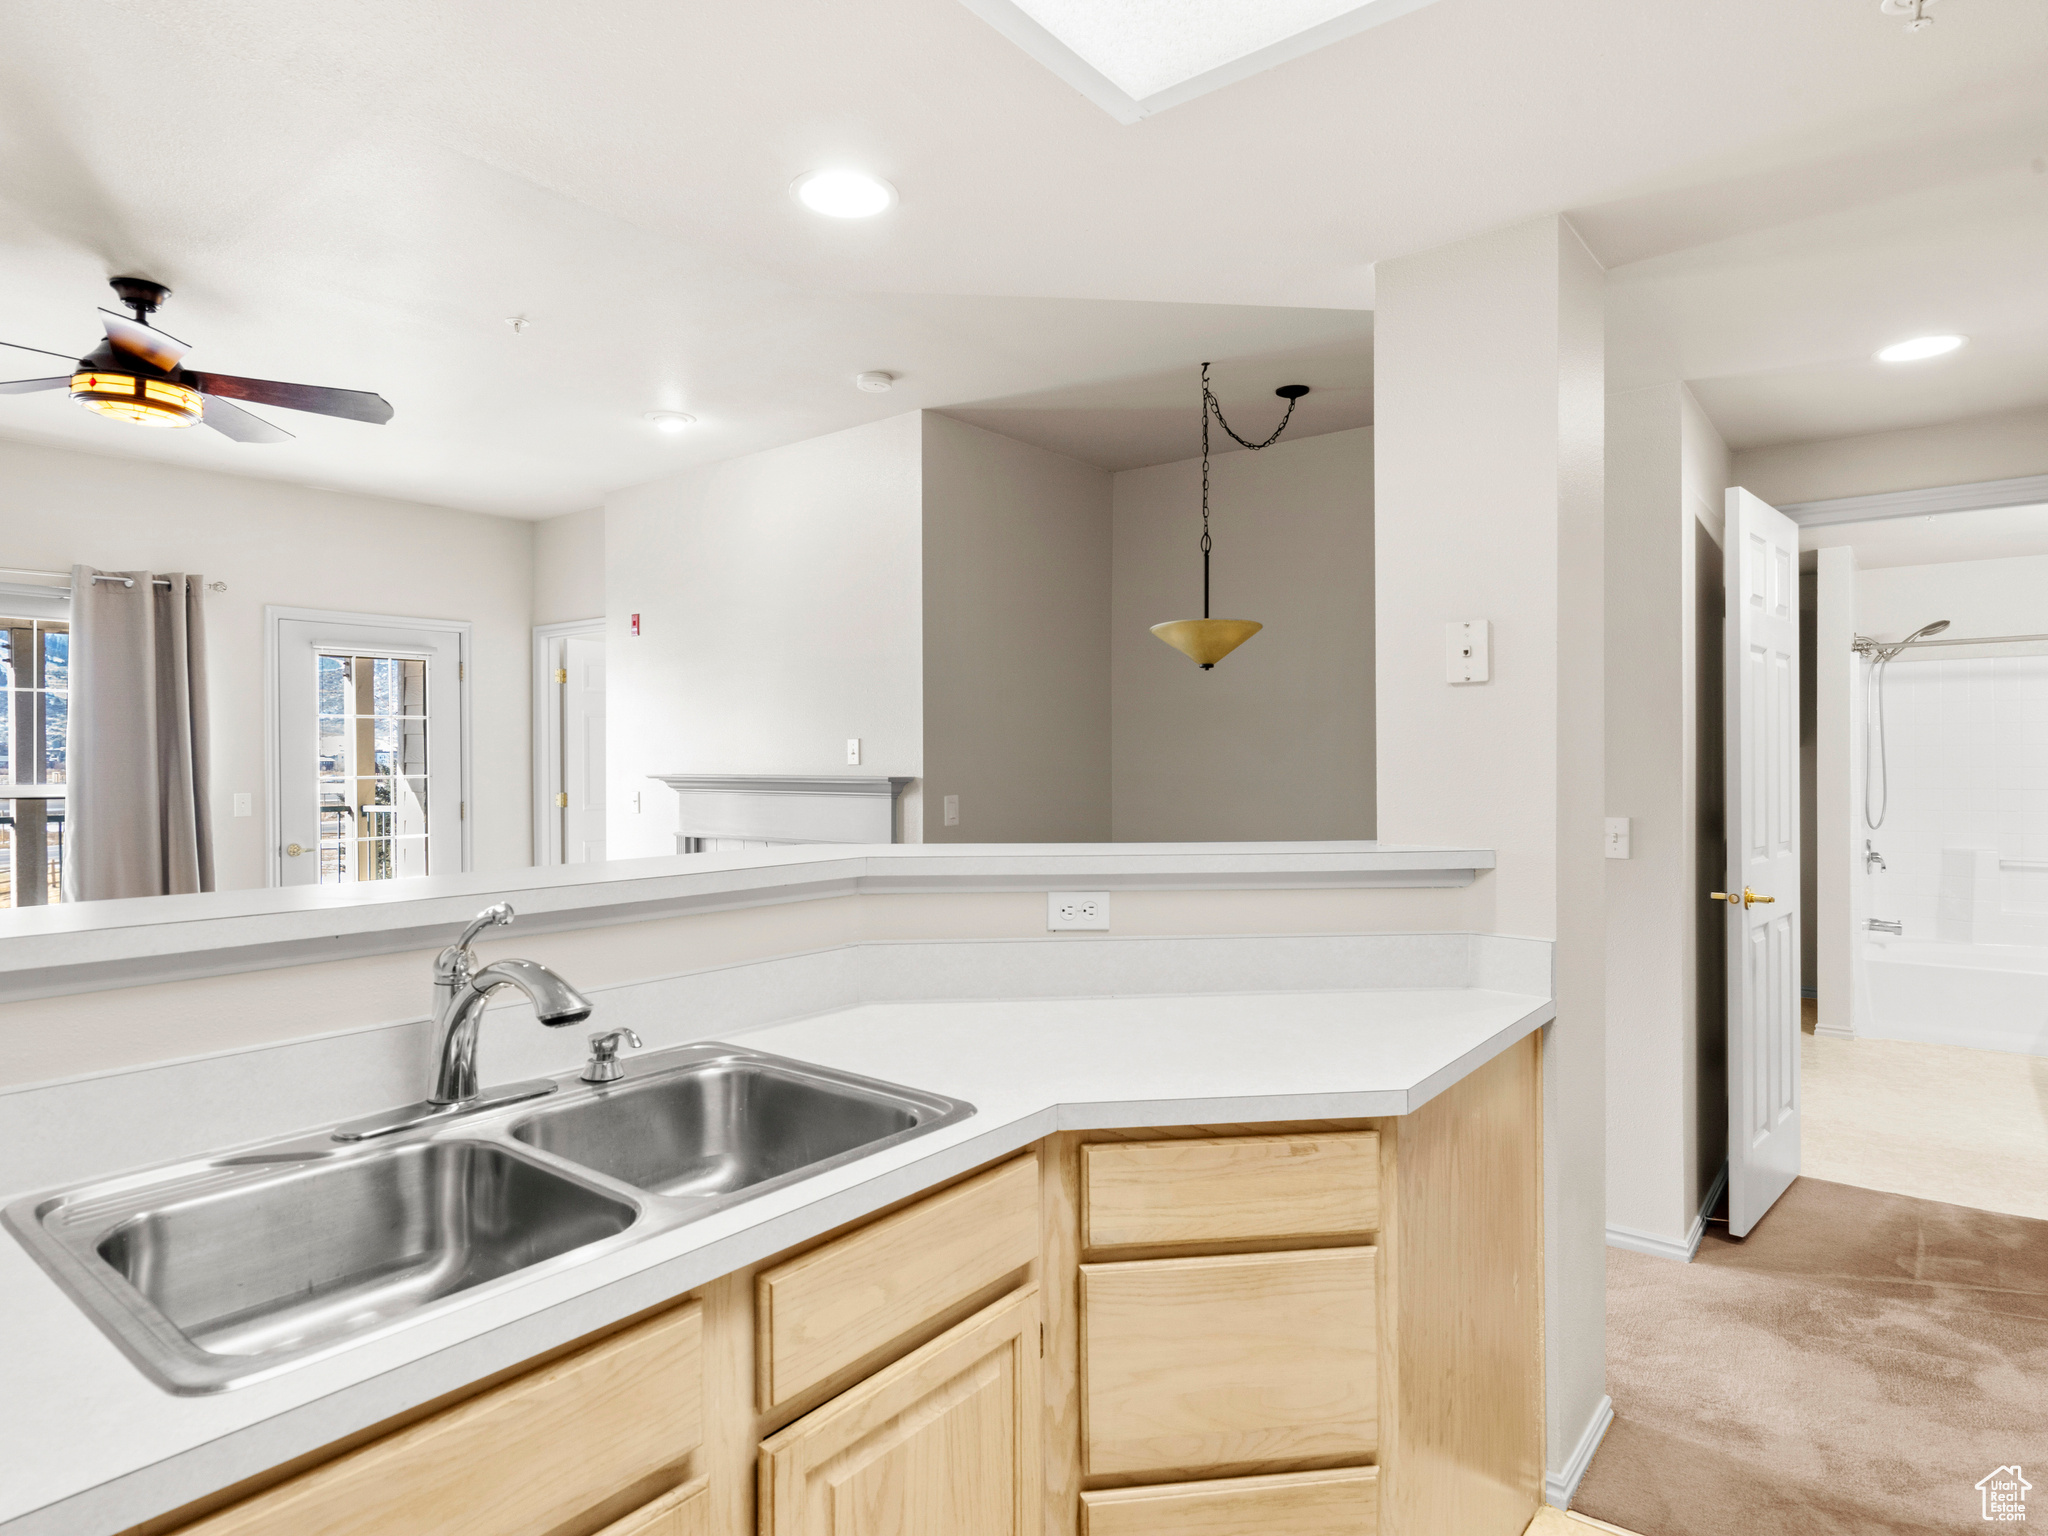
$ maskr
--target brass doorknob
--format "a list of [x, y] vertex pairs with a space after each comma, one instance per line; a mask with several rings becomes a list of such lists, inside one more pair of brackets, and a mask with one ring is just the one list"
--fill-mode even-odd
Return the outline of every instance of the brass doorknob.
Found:
[[1725, 901], [1732, 905], [1739, 905], [1745, 908], [1758, 904], [1770, 904], [1776, 902], [1774, 897], [1759, 895], [1746, 885], [1740, 893], [1710, 892], [1710, 900]]
[[285, 851], [289, 857], [298, 857], [305, 851], [301, 845], [297, 843], [292, 843], [287, 845]]

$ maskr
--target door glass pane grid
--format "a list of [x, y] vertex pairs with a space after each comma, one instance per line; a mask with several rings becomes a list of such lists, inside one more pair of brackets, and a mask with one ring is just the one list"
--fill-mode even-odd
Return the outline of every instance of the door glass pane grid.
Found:
[[317, 784], [320, 813], [320, 882], [337, 883], [410, 877], [428, 873], [427, 660], [416, 658], [352, 654], [323, 654], [318, 657]]
[[53, 904], [60, 902], [64, 844], [64, 800], [38, 798], [34, 799], [0, 799], [0, 909]]
[[68, 622], [0, 615], [0, 907], [45, 905], [61, 900], [64, 799], [5, 795], [8, 786], [61, 785], [68, 781]]

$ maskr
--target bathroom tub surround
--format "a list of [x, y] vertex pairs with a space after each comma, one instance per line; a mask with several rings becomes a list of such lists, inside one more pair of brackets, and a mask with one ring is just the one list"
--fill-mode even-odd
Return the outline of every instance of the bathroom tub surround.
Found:
[[[0, 1245], [0, 1311], [9, 1318], [10, 1347], [0, 1365], [0, 1530], [12, 1536], [114, 1532], [288, 1461], [926, 1190], [1058, 1131], [1173, 1124], [1292, 1122], [1408, 1115], [1552, 1018], [1549, 944], [1449, 933], [1335, 938], [1123, 939], [1079, 946], [1045, 941], [865, 945], [592, 992], [595, 1027], [636, 1029], [651, 1050], [716, 1038], [970, 1101], [970, 1119], [589, 1261], [535, 1277], [265, 1381], [209, 1397], [172, 1397], [145, 1378], [11, 1239]], [[415, 1096], [425, 1071], [422, 1025], [345, 1034], [23, 1090], [0, 1098], [0, 1160], [8, 1196], [327, 1124]], [[570, 1070], [581, 1043], [539, 1029], [524, 1008], [499, 1008], [484, 1023], [485, 1081]]]

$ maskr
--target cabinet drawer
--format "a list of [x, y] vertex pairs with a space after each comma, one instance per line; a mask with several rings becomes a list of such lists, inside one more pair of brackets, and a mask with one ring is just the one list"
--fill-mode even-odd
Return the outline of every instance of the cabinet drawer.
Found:
[[657, 1499], [597, 1532], [595, 1536], [711, 1536], [710, 1482], [708, 1476], [699, 1478]]
[[[541, 1536], [657, 1472], [676, 1465], [702, 1440], [701, 1303], [681, 1307], [375, 1441], [186, 1527], [180, 1536]], [[647, 1531], [671, 1536], [657, 1523]]]
[[1043, 1419], [1038, 1292], [1031, 1287], [1011, 1293], [762, 1442], [759, 1457], [759, 1536], [1034, 1536], [1040, 1530], [1045, 1464], [1040, 1448]]
[[1082, 1494], [1082, 1536], [1275, 1536], [1373, 1536], [1377, 1529], [1378, 1471], [1370, 1467], [1183, 1483]]
[[1082, 1146], [1086, 1244], [1092, 1248], [1364, 1235], [1380, 1229], [1378, 1135], [1373, 1131], [1129, 1143], [1099, 1142]]
[[757, 1277], [756, 1320], [759, 1403], [765, 1411], [783, 1405], [1035, 1260], [1040, 1240], [1037, 1159], [1033, 1154], [998, 1167], [764, 1272]]
[[1369, 1460], [1377, 1443], [1375, 1248], [1359, 1247], [1081, 1266], [1083, 1457], [1088, 1475], [1243, 1469], [1316, 1459]]

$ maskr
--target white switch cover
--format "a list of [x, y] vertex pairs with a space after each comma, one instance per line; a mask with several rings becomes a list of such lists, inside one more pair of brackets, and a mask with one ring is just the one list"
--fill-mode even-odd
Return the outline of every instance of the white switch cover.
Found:
[[846, 761], [848, 765], [858, 765], [861, 761], [861, 743], [859, 738], [848, 738], [846, 745]]
[[1048, 931], [1108, 931], [1110, 927], [1106, 892], [1049, 892], [1048, 897]]
[[1610, 817], [1605, 820], [1605, 856], [1610, 859], [1629, 859], [1631, 855], [1631, 820], [1626, 817]]
[[233, 816], [238, 817], [250, 817], [253, 813], [253, 792], [235, 792], [233, 796]]
[[948, 795], [943, 798], [943, 825], [950, 827], [959, 825], [960, 816], [959, 805], [959, 795]]
[[1490, 620], [1454, 621], [1446, 625], [1447, 665], [1447, 681], [1453, 684], [1486, 683], [1490, 678]]

